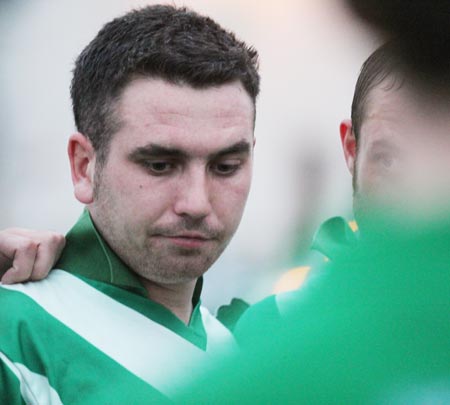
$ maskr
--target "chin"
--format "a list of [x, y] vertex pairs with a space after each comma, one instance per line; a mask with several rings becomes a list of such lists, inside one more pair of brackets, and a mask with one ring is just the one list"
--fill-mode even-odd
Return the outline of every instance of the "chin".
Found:
[[182, 265], [178, 264], [174, 264], [166, 266], [163, 268], [159, 267], [158, 271], [152, 272], [145, 271], [140, 272], [142, 277], [150, 281], [155, 283], [169, 285], [184, 284], [192, 282], [196, 280], [204, 274], [209, 269], [204, 266], [204, 263], [202, 267], [200, 264], [196, 266], [191, 263]]
[[191, 274], [185, 274], [173, 273], [171, 274], [162, 274], [156, 276], [152, 275], [152, 279], [148, 281], [150, 281], [158, 284], [167, 285], [177, 285], [186, 284], [194, 282], [205, 273], [197, 274], [199, 273]]

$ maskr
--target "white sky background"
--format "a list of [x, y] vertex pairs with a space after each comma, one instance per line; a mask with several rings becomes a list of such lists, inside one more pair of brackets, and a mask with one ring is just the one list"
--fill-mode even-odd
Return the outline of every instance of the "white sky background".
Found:
[[[313, 228], [329, 216], [349, 214], [351, 209], [351, 181], [342, 157], [338, 131], [340, 119], [349, 117], [354, 85], [361, 65], [378, 43], [344, 11], [337, 0], [187, 0], [173, 2], [178, 5], [186, 5], [212, 17], [259, 50], [261, 62], [262, 90], [258, 104], [256, 157], [253, 187], [241, 226], [229, 248], [207, 276], [204, 297], [205, 304], [213, 308], [236, 295], [254, 301], [268, 294], [275, 279], [284, 269], [296, 229], [307, 218]], [[9, 9], [1, 6], [0, 33], [0, 119], [2, 123], [0, 139], [0, 228], [12, 226], [52, 229], [65, 233], [83, 210], [73, 196], [66, 147], [67, 139], [74, 130], [69, 94], [69, 87], [74, 59], [105, 22], [136, 6], [157, 3], [153, 1], [104, 0], [25, 1], [12, 0]], [[308, 227], [306, 238], [312, 232]]]

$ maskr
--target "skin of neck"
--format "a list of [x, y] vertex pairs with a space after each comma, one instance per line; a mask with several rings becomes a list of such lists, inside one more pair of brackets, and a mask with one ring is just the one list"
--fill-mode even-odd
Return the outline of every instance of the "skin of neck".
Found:
[[193, 280], [187, 283], [166, 285], [155, 283], [142, 277], [141, 280], [148, 293], [148, 297], [153, 301], [163, 306], [169, 310], [183, 322], [188, 325], [190, 321], [193, 309], [193, 305], [192, 300], [197, 280]]

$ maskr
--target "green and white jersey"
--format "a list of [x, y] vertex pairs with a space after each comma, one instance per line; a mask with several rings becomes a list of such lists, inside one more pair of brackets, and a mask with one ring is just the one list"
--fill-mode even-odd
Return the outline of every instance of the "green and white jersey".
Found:
[[190, 371], [222, 351], [233, 339], [230, 332], [201, 305], [199, 297], [201, 288], [200, 279], [193, 298], [195, 307], [188, 326], [164, 307], [148, 299], [146, 291], [138, 279], [111, 250], [98, 233], [86, 211], [67, 236], [67, 245], [56, 268], [45, 280], [9, 286], [0, 285], [0, 403], [11, 404], [130, 404], [164, 402], [174, 388]]
[[336, 256], [341, 255], [345, 252], [350, 256], [357, 245], [360, 237], [357, 228], [356, 222], [347, 220], [341, 217], [333, 217], [324, 222], [315, 233], [310, 250], [315, 253], [311, 258], [312, 263], [308, 263], [306, 283], [299, 289], [270, 296], [251, 306], [239, 319], [234, 332], [239, 344], [244, 347], [254, 345], [252, 340], [255, 336], [268, 334], [272, 330], [277, 330], [283, 322], [286, 311], [295, 303], [307, 296], [311, 290], [315, 290], [315, 285], [326, 271], [326, 269]]

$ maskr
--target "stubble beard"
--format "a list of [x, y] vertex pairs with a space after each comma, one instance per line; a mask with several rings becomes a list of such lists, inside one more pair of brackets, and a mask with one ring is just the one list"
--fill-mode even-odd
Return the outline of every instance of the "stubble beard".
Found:
[[[117, 214], [121, 211], [114, 195], [108, 190], [108, 186], [104, 183], [101, 172], [96, 172], [94, 192], [95, 204], [93, 211], [95, 215], [94, 219], [98, 230], [111, 248], [126, 265], [130, 269], [139, 276], [151, 282], [166, 285], [187, 283], [200, 277], [209, 269], [222, 253], [228, 244], [232, 235], [228, 236], [222, 231], [211, 229], [202, 224], [191, 221], [181, 221], [176, 226], [148, 229], [141, 227], [137, 230], [132, 228], [129, 223], [124, 222], [120, 223], [117, 219]], [[187, 249], [175, 246], [171, 246], [166, 243], [159, 245], [153, 236], [156, 233], [176, 233], [183, 230], [190, 231], [199, 231], [211, 237], [213, 241], [207, 243], [213, 246], [195, 249]]]

